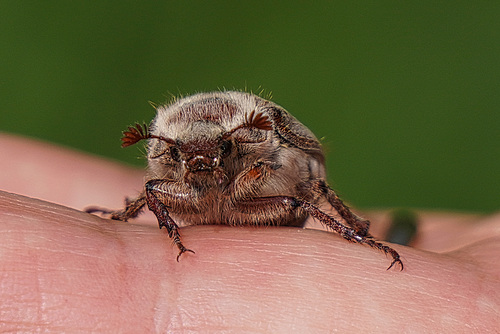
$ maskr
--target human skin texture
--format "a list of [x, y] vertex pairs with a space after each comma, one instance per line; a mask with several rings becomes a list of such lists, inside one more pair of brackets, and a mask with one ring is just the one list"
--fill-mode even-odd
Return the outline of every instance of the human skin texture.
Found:
[[[2, 133], [0, 137], [1, 171], [0, 194], [0, 332], [105, 332], [162, 333], [213, 332], [326, 333], [330, 332], [399, 333], [497, 333], [500, 327], [500, 215], [489, 216], [420, 212], [419, 232], [412, 247], [394, 245], [405, 265], [405, 270], [386, 270], [389, 258], [363, 245], [348, 243], [333, 233], [311, 228], [268, 227], [191, 226], [181, 228], [182, 240], [197, 253], [185, 255], [176, 263], [177, 251], [164, 230], [159, 230], [154, 215], [147, 214], [129, 222], [114, 221], [82, 212], [85, 206], [96, 204], [119, 209], [125, 196], [140, 192], [143, 186], [143, 171], [54, 146]], [[389, 219], [386, 212], [364, 213], [373, 223], [371, 231], [376, 236], [383, 236]]]

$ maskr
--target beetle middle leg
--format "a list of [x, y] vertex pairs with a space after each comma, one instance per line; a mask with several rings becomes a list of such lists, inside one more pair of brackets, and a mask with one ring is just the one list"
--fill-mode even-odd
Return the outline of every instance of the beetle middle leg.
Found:
[[186, 252], [190, 252], [194, 253], [194, 251], [185, 247], [181, 241], [181, 237], [179, 231], [179, 226], [175, 222], [170, 216], [166, 205], [161, 201], [159, 197], [162, 193], [161, 186], [165, 184], [165, 180], [151, 180], [146, 183], [146, 198], [149, 209], [156, 215], [159, 224], [160, 230], [162, 227], [166, 227], [169, 237], [173, 239], [174, 244], [178, 247], [179, 251], [177, 257], [177, 261], [179, 261], [179, 257]]
[[277, 215], [281, 214], [298, 209], [303, 210], [337, 233], [345, 239], [349, 241], [367, 245], [371, 247], [382, 251], [386, 254], [391, 255], [393, 259], [387, 270], [388, 270], [398, 263], [403, 271], [403, 264], [397, 251], [375, 240], [364, 231], [359, 232], [353, 227], [344, 225], [333, 217], [324, 212], [310, 202], [287, 196], [274, 196], [268, 197], [254, 198], [248, 201], [239, 202], [237, 205], [240, 210], [244, 212], [267, 212], [272, 211]]
[[349, 226], [356, 230], [356, 233], [362, 236], [367, 237], [372, 237], [368, 232], [370, 225], [370, 221], [362, 218], [353, 213], [343, 202], [337, 195], [333, 189], [331, 189], [323, 179], [318, 179], [312, 183], [311, 187], [313, 192], [317, 193], [321, 197], [325, 198], [331, 206], [335, 209], [345, 222]]
[[125, 208], [121, 210], [111, 210], [103, 208], [97, 207], [89, 207], [85, 209], [85, 212], [90, 213], [101, 213], [106, 215], [110, 215], [110, 219], [116, 220], [127, 221], [128, 219], [137, 217], [144, 207], [146, 203], [146, 195], [144, 190], [136, 199], [132, 200], [127, 198], [125, 204]]

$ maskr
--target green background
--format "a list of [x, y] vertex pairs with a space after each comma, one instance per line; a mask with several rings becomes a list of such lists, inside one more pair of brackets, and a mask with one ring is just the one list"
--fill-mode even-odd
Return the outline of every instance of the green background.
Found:
[[121, 130], [136, 121], [150, 121], [155, 113], [147, 101], [162, 104], [173, 94], [233, 88], [272, 92], [274, 101], [283, 106], [308, 126], [322, 139], [328, 155], [329, 179], [332, 186], [351, 204], [360, 207], [414, 207], [488, 212], [499, 209], [500, 170], [500, 93], [500, 1], [328, 1], [306, 2], [232, 1], [1, 1], [0, 6], [0, 91], [0, 130], [47, 140], [137, 165], [144, 164], [138, 148], [120, 149]]

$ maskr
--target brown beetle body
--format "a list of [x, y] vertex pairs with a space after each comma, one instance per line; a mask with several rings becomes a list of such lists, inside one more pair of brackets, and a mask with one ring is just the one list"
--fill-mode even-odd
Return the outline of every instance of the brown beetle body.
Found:
[[[137, 199], [129, 202], [124, 210], [111, 212], [95, 209], [87, 210], [110, 213], [113, 219], [126, 220], [136, 216], [146, 204], [157, 216], [160, 228], [165, 226], [179, 249], [179, 256], [186, 251], [191, 251], [182, 244], [176, 221], [181, 221], [187, 224], [271, 225], [302, 226], [309, 214], [348, 240], [369, 245], [390, 254], [394, 258], [389, 268], [398, 263], [403, 267], [398, 254], [395, 250], [376, 241], [368, 234], [369, 222], [354, 215], [327, 185], [323, 153], [319, 142], [311, 131], [278, 105], [252, 94], [240, 92], [216, 92], [199, 94], [180, 99], [169, 105], [158, 108], [157, 115], [149, 127], [137, 125], [125, 132], [122, 146], [129, 146], [143, 139], [148, 139], [148, 165], [145, 189]], [[342, 218], [342, 223], [316, 207], [322, 199], [328, 201]]]
[[[238, 209], [239, 204], [252, 198], [278, 196], [285, 194], [312, 201], [309, 182], [325, 176], [323, 158], [319, 144], [312, 133], [279, 107], [254, 95], [233, 92], [201, 94], [183, 99], [165, 108], [158, 109], [158, 113], [150, 128], [151, 134], [175, 139], [181, 162], [174, 162], [169, 151], [169, 143], [151, 138], [148, 153], [148, 170], [147, 181], [155, 179], [172, 180], [162, 184], [161, 198], [168, 201], [172, 217], [191, 224], [219, 224], [242, 225], [258, 224], [260, 225], [277, 224], [300, 226], [307, 216], [305, 212], [295, 211], [284, 212], [267, 210], [253, 213]], [[273, 124], [275, 111], [284, 112], [286, 120], [296, 131], [292, 132], [295, 137], [298, 129], [300, 133], [299, 140], [306, 139], [315, 145], [308, 150], [290, 145], [283, 137], [288, 134], [255, 128], [241, 128], [233, 132], [229, 138], [221, 139], [224, 135], [246, 122], [245, 117], [253, 113], [270, 119]], [[195, 165], [205, 157], [212, 161], [216, 158], [216, 165], [205, 168]], [[230, 152], [223, 152], [221, 146], [223, 142], [231, 146]], [[196, 166], [190, 167], [189, 161]]]

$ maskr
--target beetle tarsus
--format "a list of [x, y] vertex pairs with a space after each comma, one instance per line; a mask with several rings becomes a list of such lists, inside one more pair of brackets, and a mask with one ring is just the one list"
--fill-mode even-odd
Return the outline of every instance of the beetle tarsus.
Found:
[[178, 244], [177, 245], [179, 249], [179, 252], [176, 258], [177, 262], [179, 262], [179, 259], [182, 254], [186, 252], [190, 252], [194, 254], [196, 253], [193, 250], [186, 248], [181, 244], [183, 243], [180, 243]]

